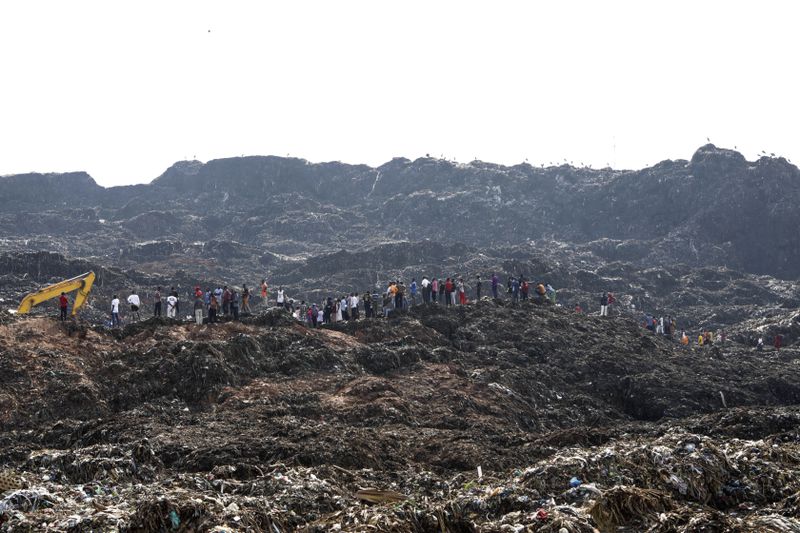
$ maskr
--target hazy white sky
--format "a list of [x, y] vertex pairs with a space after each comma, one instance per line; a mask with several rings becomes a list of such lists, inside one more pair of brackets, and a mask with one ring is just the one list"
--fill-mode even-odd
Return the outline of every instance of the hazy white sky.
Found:
[[800, 34], [796, 28], [800, 7], [789, 1], [432, 1], [139, 1], [135, 2], [30, 0], [0, 2], [0, 174], [85, 170], [103, 185], [149, 182], [177, 160], [270, 154], [378, 165], [398, 155], [413, 158], [429, 153], [468, 162], [474, 158], [506, 164], [563, 162], [632, 168], [671, 158], [688, 158], [709, 137], [717, 146], [736, 147], [751, 159], [764, 150], [800, 160], [800, 149], [794, 129], [800, 122], [797, 68]]

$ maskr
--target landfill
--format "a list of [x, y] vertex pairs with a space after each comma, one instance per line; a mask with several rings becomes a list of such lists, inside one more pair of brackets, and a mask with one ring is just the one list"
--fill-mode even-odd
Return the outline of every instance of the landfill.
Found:
[[776, 354], [758, 354], [743, 344], [688, 349], [671, 340], [654, 336], [625, 317], [587, 317], [556, 306], [527, 302], [515, 306], [488, 300], [466, 307], [423, 306], [382, 318], [309, 329], [278, 309], [210, 327], [152, 318], [115, 331], [103, 327], [89, 328], [83, 338], [64, 334], [67, 328], [51, 318], [10, 316], [0, 325], [0, 490], [0, 531], [168, 531], [591, 532], [800, 531], [800, 368], [795, 347]]

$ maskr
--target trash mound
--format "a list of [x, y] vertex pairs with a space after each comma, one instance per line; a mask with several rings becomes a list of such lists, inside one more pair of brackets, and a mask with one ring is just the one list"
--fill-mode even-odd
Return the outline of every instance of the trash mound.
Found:
[[368, 320], [309, 329], [281, 310], [211, 326], [149, 319], [117, 331], [90, 328], [84, 338], [69, 336], [57, 322], [35, 317], [0, 326], [0, 463], [21, 474], [28, 486], [9, 486], [18, 495], [0, 514], [0, 531], [158, 530], [387, 531], [613, 531], [619, 527], [634, 531], [754, 530], [794, 527], [800, 489], [800, 407], [791, 405], [800, 375], [795, 359], [750, 358], [737, 347], [695, 351], [649, 334], [625, 319], [589, 317], [538, 304], [501, 305], [487, 300], [470, 307], [413, 309], [386, 320]]
[[637, 522], [651, 520], [661, 513], [675, 509], [675, 505], [670, 495], [656, 490], [631, 487], [617, 486], [604, 491], [588, 512], [601, 531], [616, 531], [620, 526], [642, 525]]
[[216, 508], [207, 501], [194, 499], [194, 500], [175, 503], [166, 498], [160, 497], [139, 504], [135, 512], [130, 517], [128, 526], [124, 530], [133, 533], [143, 533], [157, 531], [173, 531], [177, 530], [196, 531], [208, 529], [216, 523], [214, 515], [222, 509]]
[[587, 457], [586, 450], [566, 449], [538, 465], [524, 470], [521, 482], [543, 494], [556, 492], [568, 472], [582, 480], [608, 484], [649, 488], [661, 491], [678, 501], [702, 504], [725, 510], [749, 501], [766, 505], [787, 498], [792, 487], [797, 485], [800, 456], [794, 455], [799, 444], [795, 441], [783, 446], [773, 442], [732, 439], [723, 441], [724, 445], [718, 446], [712, 438], [689, 434], [670, 433], [654, 440], [628, 445], [618, 441], [601, 449], [591, 449], [595, 452]]
[[565, 448], [525, 469], [439, 473], [411, 465], [391, 469], [349, 468], [329, 463], [308, 468], [261, 460], [259, 464], [244, 464], [228, 438], [216, 431], [218, 442], [196, 442], [190, 414], [173, 417], [176, 426], [188, 431], [173, 430], [176, 438], [183, 437], [182, 456], [198, 445], [207, 446], [217, 459], [202, 471], [190, 472], [175, 468], [181, 462], [168, 459], [167, 435], [109, 445], [76, 446], [74, 450], [37, 452], [23, 467], [32, 483], [30, 489], [16, 490], [0, 500], [0, 531], [35, 531], [44, 524], [53, 531], [98, 530], [147, 531], [247, 530], [298, 531], [470, 531], [599, 532], [795, 531], [800, 525], [795, 514], [800, 486], [797, 476], [800, 457], [800, 438], [780, 445], [728, 438], [697, 441], [697, 435], [671, 434], [660, 437], [624, 436], [601, 446]]
[[144, 332], [153, 332], [160, 328], [178, 325], [182, 323], [180, 320], [167, 318], [163, 317], [153, 317], [140, 321], [125, 324], [122, 328], [107, 328], [104, 326], [99, 326], [94, 329], [97, 331], [107, 331], [116, 339], [121, 340], [138, 335]]
[[256, 315], [244, 317], [240, 320], [244, 323], [251, 325], [269, 327], [287, 327], [297, 324], [297, 321], [285, 310], [281, 308], [273, 308]]

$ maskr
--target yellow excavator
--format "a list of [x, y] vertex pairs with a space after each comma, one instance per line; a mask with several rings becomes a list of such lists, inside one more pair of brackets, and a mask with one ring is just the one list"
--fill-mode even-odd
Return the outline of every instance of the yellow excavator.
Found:
[[75, 297], [72, 310], [71, 315], [75, 316], [77, 312], [85, 303], [96, 277], [94, 272], [89, 272], [79, 276], [45, 287], [29, 294], [23, 298], [17, 311], [18, 314], [24, 314], [29, 313], [32, 307], [46, 301], [59, 297], [62, 292], [78, 291]]

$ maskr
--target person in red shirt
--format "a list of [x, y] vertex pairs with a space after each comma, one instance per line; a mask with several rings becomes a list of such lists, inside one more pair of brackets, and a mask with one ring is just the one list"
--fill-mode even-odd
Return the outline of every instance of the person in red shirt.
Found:
[[782, 335], [778, 334], [777, 334], [774, 339], [774, 346], [777, 351], [779, 351], [782, 346]]
[[67, 317], [68, 299], [63, 291], [59, 297], [60, 317], [60, 321], [66, 321]]

